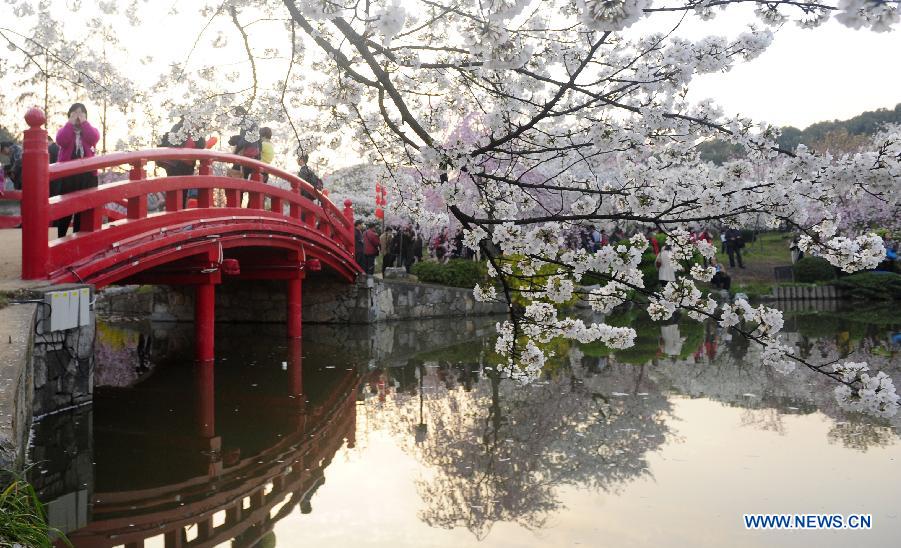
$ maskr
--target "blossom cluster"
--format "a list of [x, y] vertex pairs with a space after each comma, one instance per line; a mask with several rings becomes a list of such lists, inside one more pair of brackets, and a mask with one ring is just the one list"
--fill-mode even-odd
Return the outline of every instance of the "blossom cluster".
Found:
[[595, 322], [586, 324], [583, 320], [571, 318], [558, 318], [557, 308], [550, 303], [534, 302], [526, 307], [525, 314], [526, 321], [522, 322], [505, 321], [497, 324], [498, 337], [495, 344], [495, 350], [498, 354], [509, 357], [502, 370], [512, 378], [524, 382], [537, 379], [546, 360], [550, 356], [541, 347], [557, 338], [573, 339], [583, 343], [599, 341], [611, 348], [622, 349], [633, 346], [636, 335], [635, 330], [629, 327], [617, 327]]
[[761, 305], [755, 308], [744, 299], [736, 299], [732, 304], [726, 303], [721, 306], [721, 314], [719, 324], [725, 328], [735, 327], [742, 323], [749, 336], [754, 337], [763, 347], [761, 358], [762, 365], [771, 367], [782, 373], [788, 373], [796, 368], [791, 356], [791, 349], [780, 342], [778, 335], [784, 324], [783, 316], [780, 310]]
[[869, 375], [869, 367], [864, 363], [850, 362], [838, 363], [833, 366], [833, 371], [841, 376], [841, 380], [845, 383], [835, 388], [835, 394], [838, 401], [843, 407], [851, 411], [864, 412], [884, 417], [891, 417], [898, 413], [899, 405], [899, 398], [892, 380], [888, 375], [881, 371], [873, 375]]

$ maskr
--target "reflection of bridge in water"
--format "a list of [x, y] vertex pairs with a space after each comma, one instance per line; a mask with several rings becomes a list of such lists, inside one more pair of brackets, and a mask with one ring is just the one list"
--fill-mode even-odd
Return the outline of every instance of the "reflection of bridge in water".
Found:
[[213, 546], [231, 541], [236, 546], [252, 546], [271, 538], [275, 523], [299, 507], [301, 512], [311, 511], [310, 499], [324, 480], [324, 470], [345, 441], [353, 448], [359, 389], [384, 371], [372, 369], [373, 365], [410, 367], [411, 359], [464, 360], [455, 349], [464, 347], [478, 355], [481, 337], [491, 330], [493, 318], [427, 320], [414, 323], [361, 326], [353, 329], [322, 325], [306, 326], [304, 342], [284, 338], [282, 330], [242, 324], [221, 326], [217, 343], [222, 355], [214, 364], [190, 364], [191, 331], [178, 324], [104, 324], [96, 342], [98, 380], [94, 404], [68, 414], [49, 416], [36, 423], [31, 459], [38, 464], [28, 475], [48, 507], [51, 524], [65, 532], [77, 546]]
[[[98, 476], [88, 525], [68, 535], [76, 547], [153, 546], [178, 547], [215, 546], [232, 540], [232, 546], [255, 546], [272, 531], [274, 524], [300, 506], [301, 512], [311, 512], [310, 497], [324, 481], [324, 471], [346, 439], [349, 448], [354, 446], [358, 372], [344, 369], [326, 379], [313, 379], [324, 386], [313, 395], [305, 394], [300, 343], [292, 346], [288, 366], [288, 394], [253, 396], [235, 387], [214, 396], [213, 369], [199, 364], [193, 372], [197, 397], [184, 404], [192, 406], [196, 436], [173, 433], [184, 430], [165, 420], [151, 423], [134, 420], [134, 393], [124, 398], [111, 397], [99, 406], [106, 417], [117, 417], [95, 432], [97, 470], [113, 471], [106, 479]], [[217, 428], [216, 414], [237, 406], [250, 410], [237, 418], [243, 425], [221, 424], [221, 434]], [[138, 403], [153, 406], [160, 387], [151, 387]], [[140, 476], [144, 458], [150, 464], [164, 468], [161, 482], [157, 471]], [[162, 466], [154, 457], [162, 457], [168, 463]], [[148, 414], [160, 418], [151, 408]]]

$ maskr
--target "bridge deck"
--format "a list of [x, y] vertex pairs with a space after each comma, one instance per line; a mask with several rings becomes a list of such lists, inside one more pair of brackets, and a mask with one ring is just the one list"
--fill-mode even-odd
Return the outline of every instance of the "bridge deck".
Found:
[[[22, 263], [21, 246], [22, 234], [21, 229], [13, 228], [0, 229], [0, 291], [7, 292], [44, 286], [49, 284], [49, 280], [21, 280], [21, 274]], [[48, 239], [56, 238], [56, 229], [52, 228], [48, 230]]]

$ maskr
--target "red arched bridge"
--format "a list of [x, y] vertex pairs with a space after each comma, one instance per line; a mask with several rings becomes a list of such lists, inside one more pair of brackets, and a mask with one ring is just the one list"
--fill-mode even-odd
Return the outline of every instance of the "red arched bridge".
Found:
[[[286, 280], [288, 296], [288, 332], [290, 337], [301, 337], [302, 282], [306, 271], [325, 268], [351, 283], [361, 270], [354, 260], [353, 208], [348, 199], [340, 211], [328, 198], [298, 176], [246, 157], [206, 150], [166, 148], [112, 154], [49, 165], [44, 113], [34, 108], [27, 113], [23, 155], [23, 188], [21, 198], [22, 244], [22, 279], [44, 279], [51, 283], [90, 283], [99, 288], [116, 283], [190, 284], [196, 287], [195, 312], [196, 358], [201, 361], [213, 360], [215, 287], [227, 276], [243, 279]], [[49, 183], [67, 176], [127, 165], [129, 179], [49, 198]], [[165, 161], [198, 162], [198, 175], [149, 178], [145, 169], [148, 162]], [[47, 231], [53, 221], [73, 215], [80, 216], [80, 232], [52, 240]], [[219, 175], [235, 163], [251, 172], [249, 180]], [[148, 194], [165, 194], [163, 211], [148, 212]], [[263, 174], [287, 182], [290, 190], [262, 182]], [[198, 196], [187, 208], [183, 201], [184, 191], [194, 189]], [[110, 211], [119, 205], [124, 213]]]

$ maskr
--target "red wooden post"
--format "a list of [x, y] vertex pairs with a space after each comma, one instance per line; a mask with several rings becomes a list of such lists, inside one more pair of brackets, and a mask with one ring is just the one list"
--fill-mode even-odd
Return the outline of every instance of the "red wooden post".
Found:
[[166, 191], [165, 204], [167, 212], [174, 212], [183, 209], [184, 205], [182, 202], [183, 195], [182, 194], [182, 190], [174, 190], [172, 191]]
[[49, 253], [48, 238], [49, 212], [49, 158], [47, 144], [47, 131], [41, 127], [46, 121], [45, 115], [40, 109], [32, 108], [24, 116], [29, 129], [24, 131], [24, 142], [22, 163], [22, 197], [21, 206], [22, 228], [22, 279], [39, 279], [47, 277]]
[[183, 548], [181, 531], [182, 527], [180, 527], [174, 531], [170, 531], [165, 533], [164, 538], [165, 548]]
[[212, 523], [212, 516], [198, 521], [198, 536], [197, 540], [205, 540], [210, 538], [213, 530]]
[[[289, 214], [292, 219], [301, 220], [302, 216], [302, 212], [300, 206], [295, 202], [290, 203], [290, 210]], [[299, 188], [296, 182], [291, 182], [292, 191], [296, 194], [300, 194]]]
[[87, 232], [94, 232], [100, 230], [102, 227], [102, 218], [104, 206], [93, 208], [79, 213], [80, 217], [80, 231]]
[[[141, 219], [147, 216], [147, 195], [141, 195], [128, 198], [128, 219]], [[138, 181], [146, 178], [146, 172], [144, 168], [144, 162], [141, 159], [133, 164], [129, 174], [129, 181]]]
[[287, 316], [288, 328], [288, 336], [292, 338], [298, 338], [302, 337], [302, 284], [304, 273], [299, 271], [297, 278], [288, 280]]
[[225, 189], [226, 203], [226, 207], [233, 208], [240, 207], [240, 202], [239, 200], [240, 196], [240, 192], [235, 189]]
[[[208, 188], [198, 188], [197, 208], [209, 208], [213, 206], [212, 193], [212, 189]], [[198, 172], [200, 176], [210, 176], [212, 173], [211, 164], [211, 160], [201, 160], [199, 166], [199, 170]]]
[[270, 198], [270, 210], [279, 214], [283, 214], [283, 205], [282, 198], [274, 196]]
[[[261, 192], [251, 191], [248, 194], [248, 209], [263, 209], [263, 204]], [[250, 181], [254, 183], [260, 183], [262, 180], [260, 172], [255, 169], [250, 176]]]
[[303, 382], [302, 369], [303, 365], [302, 338], [298, 337], [289, 342], [289, 379], [290, 395], [294, 397], [299, 403], [303, 404]]
[[258, 509], [264, 506], [266, 498], [265, 491], [265, 487], [262, 487], [250, 495], [251, 501], [251, 509]]
[[197, 284], [195, 294], [195, 359], [199, 362], [213, 361], [215, 356], [214, 349], [215, 295], [215, 285], [211, 283]]
[[349, 225], [349, 227], [345, 235], [350, 251], [355, 252], [354, 211], [352, 201], [349, 199], [344, 199], [344, 207], [343, 214]]
[[215, 437], [215, 396], [214, 373], [214, 363], [210, 361], [195, 363], [195, 383], [196, 411], [198, 434], [202, 437], [207, 439]]
[[226, 509], [226, 523], [233, 525], [237, 524], [241, 521], [243, 504], [243, 499], [238, 499], [236, 502]]

